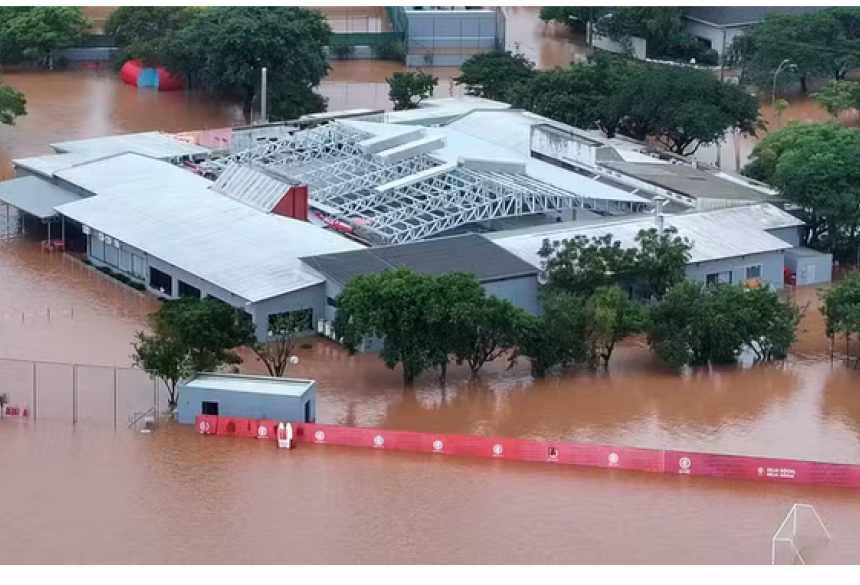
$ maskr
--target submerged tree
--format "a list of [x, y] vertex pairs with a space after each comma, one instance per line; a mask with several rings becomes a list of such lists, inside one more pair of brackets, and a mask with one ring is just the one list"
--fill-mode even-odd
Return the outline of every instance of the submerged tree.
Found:
[[53, 51], [74, 46], [84, 39], [92, 24], [83, 14], [81, 7], [57, 6], [12, 7], [0, 7], [0, 44], [11, 46], [4, 48], [3, 53], [7, 55], [17, 53], [42, 66], [50, 65]]
[[430, 97], [438, 83], [438, 79], [434, 76], [420, 72], [394, 72], [391, 77], [386, 79], [389, 86], [389, 97], [393, 104], [395, 110], [405, 110], [417, 108], [421, 101]]
[[174, 36], [191, 22], [202, 8], [196, 7], [170, 6], [119, 6], [109, 16], [104, 27], [105, 34], [113, 38], [119, 50], [118, 61], [121, 63], [131, 59], [137, 59], [150, 66], [160, 65], [170, 49], [170, 44]]
[[246, 121], [250, 122], [253, 106], [260, 90], [261, 69], [267, 68], [269, 90], [274, 99], [272, 114], [280, 117], [295, 118], [302, 114], [318, 111], [323, 102], [314, 91], [330, 69], [324, 48], [329, 44], [331, 30], [324, 16], [316, 10], [286, 6], [218, 6], [204, 9], [174, 35], [163, 63], [170, 72], [183, 75], [191, 84], [241, 100]]
[[522, 310], [506, 300], [491, 296], [484, 296], [475, 306], [470, 308], [467, 314], [462, 315], [458, 323], [458, 338], [454, 352], [458, 364], [467, 363], [473, 377], [477, 376], [484, 365], [512, 351], [516, 347], [519, 334], [529, 316]]
[[133, 364], [164, 383], [168, 393], [168, 404], [169, 408], [175, 408], [178, 403], [178, 396], [177, 387], [180, 382], [194, 374], [188, 355], [187, 348], [174, 337], [163, 333], [150, 335], [143, 332], [137, 332], [133, 344], [134, 352], [132, 356]]
[[310, 314], [306, 312], [298, 311], [280, 314], [272, 318], [269, 328], [267, 339], [263, 342], [255, 341], [250, 344], [250, 348], [264, 364], [270, 376], [282, 378], [287, 367], [292, 361], [299, 339], [311, 329]]
[[518, 339], [517, 350], [511, 357], [512, 365], [521, 356], [526, 357], [530, 360], [532, 375], [536, 377], [545, 377], [553, 368], [586, 361], [588, 353], [585, 333], [587, 320], [586, 310], [582, 298], [565, 292], [552, 292], [543, 297], [543, 313], [539, 316], [528, 315], [524, 320]]
[[516, 54], [509, 51], [498, 50], [472, 56], [461, 65], [461, 75], [454, 79], [456, 83], [465, 87], [467, 94], [494, 100], [503, 101], [508, 100], [511, 88], [518, 84], [527, 82], [537, 74], [534, 63], [521, 54]]
[[10, 125], [14, 125], [16, 118], [27, 114], [26, 99], [24, 95], [4, 83], [0, 79], [0, 124]]
[[642, 306], [631, 301], [625, 293], [617, 287], [600, 287], [585, 302], [585, 310], [586, 328], [584, 333], [587, 345], [586, 363], [590, 369], [607, 368], [617, 343], [642, 330], [645, 312]]
[[[860, 275], [852, 274], [841, 283], [827, 291], [823, 296], [824, 303], [820, 310], [825, 318], [826, 335], [834, 342], [836, 335], [843, 335], [846, 340], [846, 346], [850, 345], [850, 340], [855, 336], [860, 336]], [[855, 357], [850, 355], [845, 357], [853, 360], [853, 366], [856, 370], [860, 365], [860, 353]]]

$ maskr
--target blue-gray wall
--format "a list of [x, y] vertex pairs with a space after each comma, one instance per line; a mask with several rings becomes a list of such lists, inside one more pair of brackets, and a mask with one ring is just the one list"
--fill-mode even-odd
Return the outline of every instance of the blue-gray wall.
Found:
[[764, 282], [778, 289], [783, 287], [784, 276], [783, 271], [785, 263], [785, 254], [781, 251], [757, 254], [722, 260], [688, 264], [686, 272], [688, 277], [697, 280], [704, 282], [708, 274], [716, 273], [731, 272], [732, 276], [731, 283], [738, 284], [746, 280], [745, 267], [758, 264], [762, 265], [761, 277]]
[[406, 7], [405, 12], [408, 23], [406, 34], [407, 48], [407, 66], [459, 66], [468, 58], [475, 54], [489, 51], [504, 45], [504, 38], [499, 35], [499, 19], [503, 19], [500, 10], [487, 9], [481, 10], [414, 10]]
[[176, 415], [177, 422], [184, 424], [194, 424], [198, 415], [202, 414], [202, 402], [217, 402], [219, 406], [219, 416], [242, 418], [274, 420], [286, 422], [305, 422], [305, 403], [310, 401], [311, 421], [316, 419], [315, 397], [316, 387], [315, 382], [311, 388], [300, 397], [274, 395], [183, 387], [179, 387], [179, 402]]
[[804, 228], [800, 226], [793, 226], [795, 227], [790, 227], [767, 230], [769, 234], [779, 238], [788, 243], [793, 247], [799, 247], [801, 244], [801, 235]]
[[251, 310], [257, 330], [258, 339], [266, 339], [268, 328], [268, 316], [276, 314], [307, 309], [311, 309], [313, 313], [308, 334], [313, 334], [316, 328], [317, 320], [324, 315], [325, 297], [325, 287], [323, 283], [259, 302], [253, 305]]
[[531, 276], [483, 283], [483, 288], [487, 293], [509, 301], [514, 305], [532, 314], [538, 314], [540, 311], [540, 306], [538, 300], [538, 292], [539, 286], [536, 275]]
[[786, 264], [795, 276], [795, 284], [799, 286], [827, 283], [832, 280], [832, 270], [833, 266], [832, 255], [821, 253], [805, 248], [798, 248], [800, 249], [787, 251], [785, 260]]

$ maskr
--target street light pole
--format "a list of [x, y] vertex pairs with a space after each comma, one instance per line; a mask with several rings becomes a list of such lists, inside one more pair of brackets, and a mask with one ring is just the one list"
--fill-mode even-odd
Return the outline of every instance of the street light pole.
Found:
[[773, 81], [772, 92], [772, 108], [775, 103], [776, 90], [777, 84], [777, 79], [779, 74], [785, 66], [794, 67], [791, 63], [789, 59], [784, 59], [780, 64], [777, 69], [774, 75]]

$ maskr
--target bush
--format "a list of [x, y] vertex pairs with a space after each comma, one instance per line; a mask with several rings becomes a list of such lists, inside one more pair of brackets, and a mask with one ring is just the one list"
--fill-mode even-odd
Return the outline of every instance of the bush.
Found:
[[103, 266], [96, 266], [97, 270], [107, 275], [111, 275], [112, 277], [112, 271], [109, 267]]
[[400, 40], [391, 42], [376, 46], [373, 47], [373, 52], [376, 58], [383, 60], [388, 60], [393, 61], [404, 62], [406, 57], [406, 51], [405, 46]]
[[336, 45], [331, 47], [332, 51], [337, 59], [348, 59], [354, 55], [355, 51], [355, 47], [351, 45]]
[[308, 343], [303, 343], [300, 345], [301, 349], [306, 349], [304, 350], [312, 349], [312, 344]]

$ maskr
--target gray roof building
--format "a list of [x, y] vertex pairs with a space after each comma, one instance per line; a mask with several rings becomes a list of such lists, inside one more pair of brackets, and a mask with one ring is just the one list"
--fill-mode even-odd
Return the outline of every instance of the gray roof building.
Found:
[[405, 244], [370, 248], [360, 250], [302, 258], [304, 263], [340, 286], [345, 286], [354, 278], [363, 274], [374, 274], [405, 266], [424, 275], [438, 275], [455, 272], [471, 273], [479, 282], [484, 283], [526, 276], [536, 275], [538, 270], [527, 262], [479, 235], [467, 234]]

